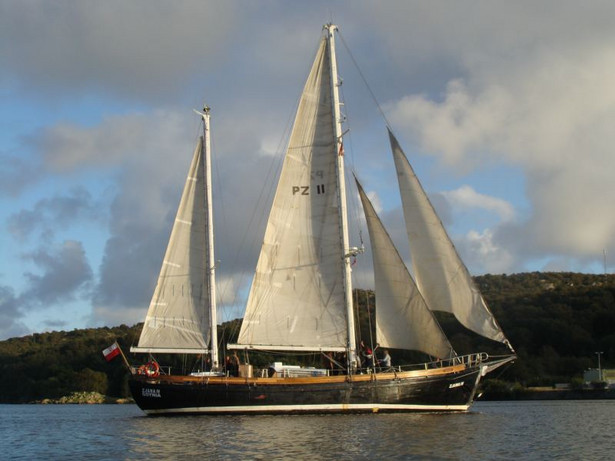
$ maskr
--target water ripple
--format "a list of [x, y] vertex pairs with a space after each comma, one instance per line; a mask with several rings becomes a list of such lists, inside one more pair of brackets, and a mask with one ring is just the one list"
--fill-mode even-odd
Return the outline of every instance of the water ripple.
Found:
[[455, 460], [466, 459], [489, 460], [597, 460], [610, 459], [615, 446], [613, 442], [615, 401], [561, 402], [481, 402], [474, 406], [472, 412], [461, 414], [296, 415], [292, 416], [185, 416], [165, 418], [146, 417], [133, 405], [0, 405], [0, 458], [21, 459], [155, 459], [234, 459], [273, 460], [283, 459], [340, 460], [396, 459], [413, 460]]

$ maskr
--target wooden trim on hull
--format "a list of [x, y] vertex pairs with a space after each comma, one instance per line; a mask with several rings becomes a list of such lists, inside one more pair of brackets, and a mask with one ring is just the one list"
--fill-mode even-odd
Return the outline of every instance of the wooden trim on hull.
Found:
[[287, 385], [296, 385], [351, 382], [356, 383], [368, 381], [387, 381], [397, 379], [429, 377], [443, 376], [466, 371], [465, 365], [457, 365], [448, 367], [420, 370], [416, 370], [396, 372], [388, 372], [357, 374], [351, 376], [343, 375], [308, 377], [254, 377], [250, 378], [219, 376], [194, 376], [172, 375], [161, 375], [155, 378], [133, 377], [133, 379], [138, 379], [168, 384], [222, 384], [231, 386], [244, 384], [264, 386], [273, 386], [282, 384]]

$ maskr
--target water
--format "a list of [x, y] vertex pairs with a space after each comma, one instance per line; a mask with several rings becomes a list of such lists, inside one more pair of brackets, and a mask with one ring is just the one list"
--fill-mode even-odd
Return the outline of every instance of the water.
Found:
[[545, 401], [539, 402], [478, 402], [468, 414], [398, 414], [278, 416], [183, 416], [167, 418], [147, 417], [134, 405], [0, 405], [0, 459], [124, 459], [131, 460], [154, 459], [270, 459], [359, 460], [375, 459], [484, 460], [611, 460], [615, 451], [615, 401]]

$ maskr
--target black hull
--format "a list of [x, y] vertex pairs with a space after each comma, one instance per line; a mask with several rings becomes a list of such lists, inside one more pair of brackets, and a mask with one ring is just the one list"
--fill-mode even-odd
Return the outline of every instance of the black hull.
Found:
[[134, 399], [140, 408], [148, 414], [236, 414], [382, 412], [425, 411], [466, 411], [472, 403], [481, 373], [481, 366], [463, 367], [434, 370], [424, 370], [420, 372], [384, 373], [366, 375], [302, 378], [266, 378], [184, 377], [162, 376], [155, 378], [133, 375], [129, 384]]

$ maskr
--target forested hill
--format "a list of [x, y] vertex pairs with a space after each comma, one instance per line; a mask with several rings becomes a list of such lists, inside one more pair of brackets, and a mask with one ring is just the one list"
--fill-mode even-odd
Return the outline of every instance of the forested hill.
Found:
[[615, 275], [593, 275], [573, 273], [527, 273], [512, 275], [487, 275], [474, 278], [505, 333], [515, 348], [519, 359], [505, 378], [517, 381], [525, 385], [547, 385], [557, 382], [569, 382], [572, 377], [579, 376], [588, 368], [598, 368], [596, 352], [602, 352], [602, 367], [615, 367]]
[[[517, 382], [524, 386], [549, 385], [558, 382], [569, 382], [573, 378], [581, 376], [585, 369], [597, 367], [596, 351], [602, 352], [602, 366], [615, 367], [615, 275], [592, 275], [572, 273], [526, 273], [511, 275], [485, 275], [474, 278], [495, 316], [518, 353], [519, 358], [516, 363], [495, 378]], [[35, 334], [20, 338], [14, 338], [0, 342], [0, 402], [25, 402], [46, 398], [57, 398], [75, 391], [94, 391], [117, 397], [128, 396], [127, 371], [120, 357], [107, 364], [100, 352], [117, 340], [125, 352], [137, 341], [141, 326], [123, 326]], [[495, 343], [481, 338], [464, 329], [449, 314], [437, 315], [458, 353], [485, 351], [491, 353], [507, 352]], [[373, 307], [373, 293], [360, 290], [355, 290], [361, 318], [361, 336], [368, 339], [369, 331], [366, 313], [374, 310], [366, 308], [366, 299]], [[219, 326], [219, 337], [232, 342], [237, 332], [238, 320]], [[409, 360], [409, 356], [397, 351], [392, 351], [393, 360], [399, 363]], [[136, 364], [139, 358], [128, 356]]]

